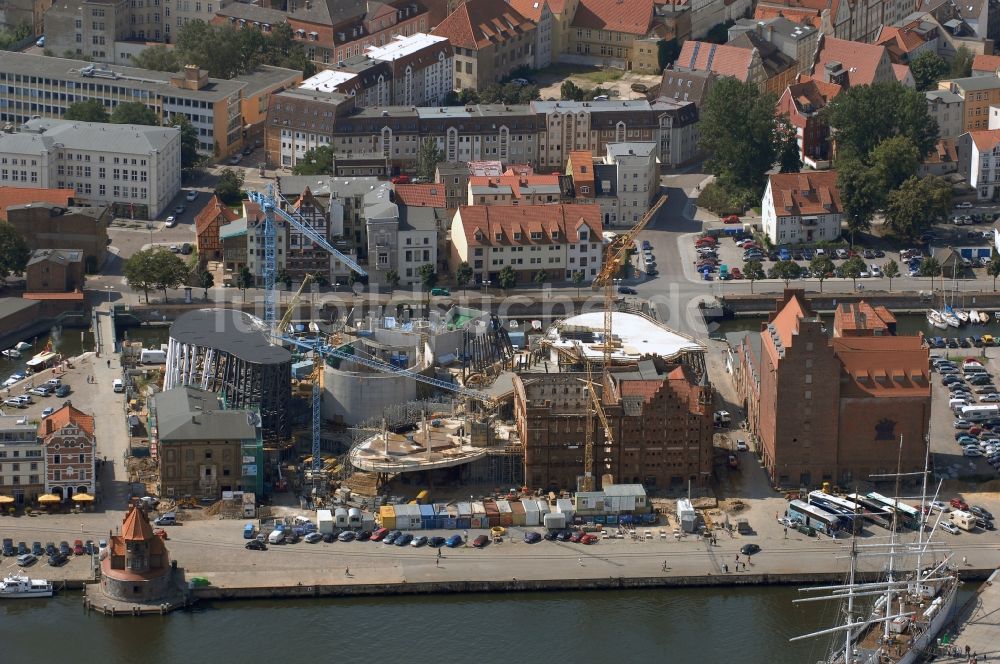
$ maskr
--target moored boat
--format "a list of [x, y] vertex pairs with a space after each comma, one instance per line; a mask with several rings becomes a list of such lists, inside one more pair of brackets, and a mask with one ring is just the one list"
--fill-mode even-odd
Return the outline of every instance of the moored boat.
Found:
[[21, 357], [21, 353], [15, 348], [11, 348], [6, 350], [0, 351], [0, 354], [11, 359], [16, 359]]
[[19, 598], [42, 597], [51, 597], [53, 594], [53, 587], [50, 581], [42, 579], [32, 579], [22, 573], [17, 573], [5, 577], [0, 583], [0, 598]]
[[23, 351], [27, 350], [31, 348], [31, 344], [26, 342], [22, 341], [15, 344], [14, 348], [19, 351]]
[[926, 318], [931, 325], [939, 329], [946, 329], [948, 326], [939, 313], [932, 309], [926, 311]]
[[27, 368], [34, 372], [36, 372], [49, 367], [56, 363], [58, 356], [56, 353], [47, 350], [39, 353], [34, 356], [26, 364]]

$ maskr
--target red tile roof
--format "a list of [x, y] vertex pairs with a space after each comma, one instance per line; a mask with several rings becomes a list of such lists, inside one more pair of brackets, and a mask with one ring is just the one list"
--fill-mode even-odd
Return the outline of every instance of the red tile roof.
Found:
[[63, 293], [41, 292], [26, 292], [21, 297], [26, 300], [69, 301], [84, 301], [84, 294], [78, 291]]
[[[577, 198], [595, 198], [595, 180], [593, 163], [594, 159], [593, 154], [589, 151], [571, 151], [569, 155], [569, 162], [573, 168], [571, 174], [573, 181]], [[590, 187], [586, 193], [581, 193], [580, 189], [581, 185]]]
[[546, 0], [505, 0], [523, 16], [537, 23], [540, 20], [543, 8]]
[[[804, 298], [804, 291], [793, 289], [786, 289], [784, 293], [784, 299], [777, 312], [771, 314], [768, 324], [773, 324], [782, 345], [786, 348], [791, 347], [795, 336], [799, 328], [799, 321], [804, 318], [813, 318], [814, 314]], [[763, 339], [769, 339], [769, 335], [763, 334]], [[769, 342], [766, 346], [771, 347]]]
[[217, 196], [213, 195], [208, 203], [198, 214], [195, 218], [196, 233], [200, 235], [204, 230], [209, 228], [213, 223], [217, 219], [221, 217], [220, 225], [234, 221], [240, 218], [240, 215], [235, 212], [221, 202]]
[[0, 220], [6, 220], [6, 212], [8, 207], [33, 203], [48, 203], [61, 206], [68, 206], [72, 204], [75, 193], [74, 189], [5, 187], [0, 187]]
[[834, 317], [834, 336], [857, 336], [863, 331], [885, 335], [890, 333], [890, 328], [896, 324], [896, 317], [883, 305], [874, 306], [863, 300], [856, 303], [841, 303], [836, 307]]
[[836, 214], [842, 211], [839, 190], [837, 186], [837, 172], [833, 170], [812, 172], [776, 174], [768, 176], [775, 212], [778, 217], [820, 214]]
[[908, 336], [853, 336], [832, 338], [831, 343], [850, 382], [851, 389], [876, 397], [930, 397], [928, 358], [929, 352], [922, 335]]
[[486, 186], [497, 186], [503, 188], [509, 188], [514, 198], [521, 198], [522, 194], [521, 187], [537, 185], [559, 185], [559, 177], [555, 174], [534, 174], [522, 175], [512, 174], [509, 170], [503, 175], [494, 177], [490, 176], [470, 176], [469, 181], [469, 187]]
[[978, 149], [980, 153], [991, 151], [1000, 141], [1000, 130], [977, 130], [969, 133], [972, 140]]
[[430, 183], [422, 183], [420, 184], [398, 184], [394, 185], [395, 192], [398, 202], [411, 207], [427, 207], [446, 208], [445, 189], [444, 184]]
[[883, 26], [875, 43], [881, 45], [888, 47], [893, 47], [901, 53], [906, 54], [910, 53], [926, 43], [926, 39], [921, 34], [914, 30], [906, 28]]
[[794, 22], [809, 25], [813, 27], [819, 27], [821, 10], [805, 7], [794, 7], [772, 6], [758, 4], [754, 13], [754, 18], [759, 20], [782, 17]]
[[711, 71], [719, 75], [736, 77], [740, 81], [746, 82], [749, 77], [753, 51], [750, 49], [693, 40], [684, 41], [681, 53], [675, 62], [675, 66], [695, 70]]
[[[575, 243], [579, 239], [577, 229], [581, 222], [589, 228], [592, 241], [597, 241], [601, 236], [602, 231], [601, 212], [599, 206], [588, 204], [556, 204], [552, 205], [524, 206], [505, 205], [491, 206], [460, 206], [458, 211], [469, 246], [501, 246]], [[532, 240], [531, 233], [542, 233], [540, 238]], [[559, 233], [557, 240], [553, 238], [553, 233]], [[498, 232], [501, 240], [495, 239]], [[515, 240], [515, 233], [521, 236]]]
[[941, 164], [952, 163], [957, 163], [956, 139], [947, 138], [949, 139], [941, 139], [936, 143], [935, 148], [923, 161], [924, 164], [932, 164], [937, 163]]
[[621, 380], [620, 385], [620, 393], [621, 397], [638, 396], [649, 402], [652, 398], [663, 385], [663, 380], [651, 379], [640, 379], [638, 380]]
[[810, 117], [822, 110], [841, 90], [840, 86], [807, 77], [802, 77], [799, 82], [791, 85], [787, 88], [779, 101], [779, 112], [787, 112], [794, 125], [797, 116]]
[[906, 64], [893, 64], [892, 66], [895, 77], [898, 82], [905, 84], [908, 79], [912, 79], [909, 66]]
[[39, 436], [44, 438], [56, 431], [72, 424], [83, 430], [88, 436], [93, 437], [95, 430], [95, 422], [94, 417], [79, 410], [71, 405], [67, 404], [57, 410], [42, 420], [39, 426]]
[[156, 537], [146, 514], [138, 505], [132, 505], [124, 519], [121, 529], [121, 536], [124, 541], [149, 541]]
[[852, 86], [875, 83], [878, 67], [886, 53], [885, 47], [878, 45], [843, 40], [831, 37], [821, 36], [822, 43], [813, 68], [813, 76], [822, 76], [828, 63], [839, 62], [848, 73], [848, 84]]
[[972, 68], [973, 73], [980, 73], [995, 74], [1000, 67], [1000, 55], [980, 55], [974, 57]]
[[654, 13], [654, 0], [580, 0], [575, 13], [572, 24], [573, 28], [595, 29], [645, 36], [650, 29]]
[[535, 24], [523, 16], [515, 9], [506, 3], [499, 0], [469, 0], [461, 5], [432, 30], [432, 34], [448, 38], [452, 46], [471, 49], [483, 48], [494, 42], [501, 42], [532, 30]]

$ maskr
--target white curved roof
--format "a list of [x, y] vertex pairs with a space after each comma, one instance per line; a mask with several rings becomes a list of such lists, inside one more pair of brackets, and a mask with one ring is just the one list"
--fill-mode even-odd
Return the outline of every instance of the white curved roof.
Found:
[[[612, 335], [621, 345], [612, 353], [612, 359], [618, 361], [632, 361], [644, 356], [653, 355], [670, 358], [689, 351], [703, 352], [706, 348], [694, 339], [674, 331], [646, 316], [624, 312], [612, 312]], [[582, 353], [584, 357], [596, 361], [603, 358], [603, 343], [604, 311], [582, 314], [564, 319], [549, 329], [546, 336], [554, 346], [573, 350]], [[596, 334], [592, 343], [573, 338], [564, 338], [561, 331], [570, 332], [573, 328], [589, 330]]]

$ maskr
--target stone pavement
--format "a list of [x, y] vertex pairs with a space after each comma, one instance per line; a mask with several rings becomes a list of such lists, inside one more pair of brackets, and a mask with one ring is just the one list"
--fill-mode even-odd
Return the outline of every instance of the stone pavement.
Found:
[[951, 632], [955, 635], [951, 638], [952, 645], [958, 648], [961, 655], [957, 657], [940, 656], [935, 661], [945, 663], [970, 662], [970, 658], [965, 655], [965, 647], [969, 647], [970, 655], [974, 653], [977, 662], [1000, 661], [1000, 570], [996, 570], [966, 607], [962, 607], [955, 619], [956, 629]]

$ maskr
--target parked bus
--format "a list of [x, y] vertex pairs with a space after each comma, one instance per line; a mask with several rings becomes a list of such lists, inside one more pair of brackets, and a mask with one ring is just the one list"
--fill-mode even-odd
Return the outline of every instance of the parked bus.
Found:
[[891, 530], [892, 526], [892, 519], [893, 511], [875, 502], [860, 494], [853, 493], [848, 495], [846, 499], [856, 504], [862, 508], [864, 519], [874, 524]]
[[808, 503], [840, 517], [844, 520], [845, 529], [856, 535], [862, 533], [864, 522], [863, 515], [856, 505], [816, 489], [808, 494]]
[[917, 529], [922, 521], [920, 513], [918, 509], [894, 499], [891, 499], [875, 492], [870, 492], [866, 496], [876, 503], [890, 509], [895, 510], [897, 521], [902, 525], [908, 528]]
[[843, 519], [839, 516], [808, 504], [800, 500], [792, 500], [789, 504], [786, 512], [788, 517], [799, 521], [818, 530], [828, 533], [843, 529]]

